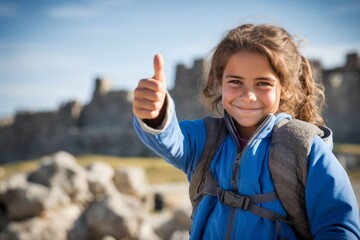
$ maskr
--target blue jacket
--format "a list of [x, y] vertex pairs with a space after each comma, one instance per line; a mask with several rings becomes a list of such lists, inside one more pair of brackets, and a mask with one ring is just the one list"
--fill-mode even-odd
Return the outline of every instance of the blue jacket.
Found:
[[[314, 239], [360, 239], [360, 226], [358, 205], [353, 190], [346, 172], [331, 151], [318, 136], [313, 141], [310, 155], [308, 175], [305, 196], [310, 226]], [[206, 138], [206, 132], [203, 120], [185, 121], [178, 123], [175, 112], [171, 112], [174, 107], [173, 102], [168, 110], [166, 123], [164, 127], [158, 130], [149, 128], [142, 122], [135, 118], [134, 125], [137, 134], [146, 145], [172, 165], [186, 173], [189, 181], [203, 152]], [[275, 222], [260, 217], [250, 212], [239, 209], [235, 210], [233, 221], [229, 222], [231, 211], [230, 207], [219, 202], [217, 198], [206, 194], [194, 214], [190, 239], [225, 239], [229, 236], [233, 239], [276, 239], [276, 227]], [[271, 192], [275, 191], [268, 167], [268, 158], [271, 133], [274, 126], [281, 118], [291, 118], [285, 114], [271, 115], [255, 136], [249, 141], [248, 146], [242, 154], [240, 165], [238, 169], [238, 192], [242, 195], [250, 195]], [[218, 150], [210, 166], [213, 176], [219, 183], [222, 189], [232, 189], [231, 179], [233, 174], [233, 168], [237, 152], [236, 142], [229, 134]], [[279, 200], [271, 202], [263, 203], [260, 206], [283, 215], [287, 215]], [[285, 223], [281, 223], [281, 236], [285, 239], [297, 239], [291, 226]]]

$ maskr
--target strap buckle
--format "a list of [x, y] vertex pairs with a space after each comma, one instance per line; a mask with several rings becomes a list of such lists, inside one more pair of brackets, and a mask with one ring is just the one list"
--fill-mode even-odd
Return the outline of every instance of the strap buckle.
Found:
[[219, 201], [223, 203], [232, 207], [238, 208], [243, 210], [247, 210], [249, 208], [251, 201], [251, 200], [249, 197], [234, 193], [235, 192], [222, 190], [220, 193], [219, 197]]

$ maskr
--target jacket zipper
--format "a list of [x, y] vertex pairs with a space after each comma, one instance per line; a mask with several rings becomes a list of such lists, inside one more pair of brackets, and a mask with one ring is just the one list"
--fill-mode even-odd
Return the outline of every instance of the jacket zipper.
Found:
[[240, 160], [242, 156], [242, 153], [243, 151], [237, 153], [233, 168], [232, 175], [233, 176], [231, 182], [232, 180], [232, 186], [234, 190], [236, 190], [238, 186], [237, 185], [237, 180], [236, 182], [237, 174], [238, 170], [240, 166]]
[[233, 189], [234, 191], [238, 191], [238, 185], [237, 181], [238, 177], [238, 170], [240, 166], [240, 161], [244, 152], [245, 152], [250, 144], [251, 143], [252, 143], [259, 133], [264, 127], [269, 122], [270, 116], [268, 116], [257, 129], [254, 133], [250, 139], [244, 147], [242, 151], [237, 153], [237, 156], [235, 161], [234, 164], [232, 179], [232, 183]]
[[[270, 116], [268, 116], [257, 129], [254, 133], [253, 135], [245, 146], [242, 151], [238, 151], [236, 157], [232, 173], [232, 181], [231, 179], [233, 190], [237, 192], [238, 186], [238, 181], [237, 183], [238, 174], [238, 170], [240, 166], [240, 161], [243, 155], [243, 154], [250, 144], [257, 136], [259, 133], [263, 128], [269, 122]], [[231, 209], [229, 217], [228, 224], [226, 232], [226, 238], [227, 240], [231, 240], [232, 238], [232, 233], [234, 225], [234, 221], [236, 210], [236, 208], [232, 207], [231, 208]]]

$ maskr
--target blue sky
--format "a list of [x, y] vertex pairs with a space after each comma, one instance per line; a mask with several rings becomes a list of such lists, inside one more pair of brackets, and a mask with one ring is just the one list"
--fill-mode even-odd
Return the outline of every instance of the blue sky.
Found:
[[284, 27], [292, 33], [300, 36], [306, 40], [303, 50], [304, 56], [319, 59], [326, 69], [343, 65], [347, 53], [357, 51], [360, 55], [360, 0], [318, 0], [286, 1], [278, 0], [268, 1], [254, 0], [250, 1], [218, 0], [179, 1], [169, 0], [66, 0], [62, 1], [48, 0], [0, 0], [0, 117], [12, 115], [21, 110], [43, 111], [57, 109], [59, 105], [75, 98], [85, 105], [90, 99], [94, 85], [94, 79], [99, 76], [111, 79], [115, 90], [125, 89], [133, 91], [139, 79], [152, 76], [152, 58], [155, 53], [162, 53], [165, 60], [165, 71], [169, 88], [173, 87], [176, 64], [181, 63], [191, 66], [194, 59], [204, 57], [228, 30], [242, 23], [273, 23]]

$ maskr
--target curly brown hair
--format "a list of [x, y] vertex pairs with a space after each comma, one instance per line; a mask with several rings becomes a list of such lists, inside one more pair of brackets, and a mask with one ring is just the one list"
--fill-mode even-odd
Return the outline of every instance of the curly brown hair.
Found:
[[282, 87], [279, 107], [278, 112], [284, 112], [289, 114], [294, 118], [313, 123], [317, 125], [323, 125], [324, 121], [321, 115], [322, 109], [325, 99], [323, 85], [319, 74], [315, 74], [318, 69], [315, 69], [309, 61], [299, 53], [299, 47], [300, 43], [295, 41], [295, 38], [284, 29], [275, 25], [265, 24], [253, 25], [255, 24], [244, 24], [229, 31], [226, 35], [215, 47], [211, 53], [204, 70], [202, 98], [205, 104], [211, 112], [222, 115], [223, 111], [221, 100], [222, 98], [220, 90], [223, 72], [228, 61], [231, 56], [241, 51], [250, 51], [259, 53], [266, 56], [273, 70], [279, 78]]

